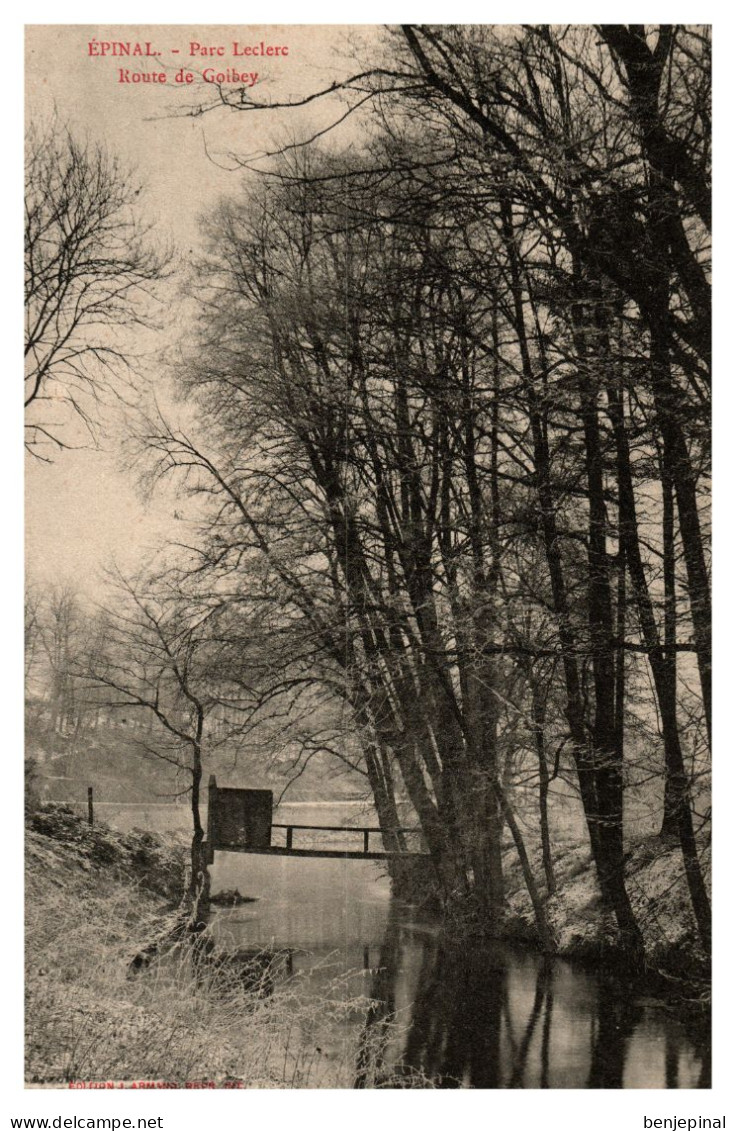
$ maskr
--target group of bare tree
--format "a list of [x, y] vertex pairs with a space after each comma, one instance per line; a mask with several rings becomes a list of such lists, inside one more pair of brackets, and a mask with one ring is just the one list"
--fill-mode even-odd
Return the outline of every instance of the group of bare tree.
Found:
[[[222, 202], [206, 220], [207, 252], [196, 268], [199, 317], [179, 386], [203, 422], [194, 436], [153, 417], [140, 429], [140, 458], [199, 498], [200, 534], [177, 568], [175, 601], [154, 578], [128, 595], [140, 646], [131, 664], [131, 632], [93, 677], [155, 714], [166, 731], [165, 688], [190, 705], [190, 726], [177, 737], [191, 753], [193, 801], [201, 779], [203, 705], [228, 702], [252, 726], [274, 703], [292, 723], [318, 702], [332, 704], [336, 726], [327, 746], [366, 776], [389, 851], [403, 850], [407, 805], [421, 828], [446, 902], [473, 905], [486, 925], [503, 920], [505, 829], [517, 851], [543, 947], [554, 948], [546, 907], [556, 885], [550, 798], [556, 778], [575, 784], [602, 896], [632, 957], [641, 958], [644, 943], [625, 880], [625, 809], [642, 780], [660, 807], [659, 836], [679, 845], [699, 941], [710, 952], [710, 909], [703, 864], [709, 827], [694, 814], [707, 789], [710, 740], [709, 424], [710, 354], [709, 40], [704, 29], [624, 25], [598, 27], [408, 27], [387, 30], [381, 60], [341, 86], [363, 141], [296, 147], [272, 162], [264, 179]], [[541, 863], [519, 812], [531, 785], [536, 790]], [[163, 643], [166, 676], [155, 666]]]
[[[212, 522], [196, 568], [252, 609], [264, 599], [280, 610], [285, 695], [299, 677], [321, 682], [343, 701], [348, 724], [363, 736], [363, 758], [389, 848], [400, 848], [397, 796], [412, 802], [447, 897], [474, 898], [491, 923], [503, 909], [502, 830], [507, 825], [519, 851], [543, 940], [548, 941], [543, 897], [514, 812], [506, 763], [518, 754], [522, 729], [537, 772], [543, 816], [556, 745], [574, 767], [601, 891], [633, 953], [643, 945], [625, 883], [623, 813], [632, 738], [650, 718], [649, 743], [661, 753], [664, 835], [678, 838], [701, 942], [708, 949], [710, 911], [693, 822], [692, 771], [706, 768], [710, 728], [710, 605], [708, 568], [709, 304], [708, 39], [700, 29], [623, 27], [594, 28], [405, 28], [389, 37], [393, 61], [344, 85], [348, 95], [368, 91], [374, 103], [363, 148], [320, 153], [315, 146], [280, 160], [262, 188], [225, 202], [211, 218], [197, 347], [182, 386], [210, 423], [198, 441], [152, 423], [144, 442], [158, 454], [161, 473], [180, 467], [192, 487], [213, 497]], [[545, 886], [554, 886], [552, 853], [546, 837]]]

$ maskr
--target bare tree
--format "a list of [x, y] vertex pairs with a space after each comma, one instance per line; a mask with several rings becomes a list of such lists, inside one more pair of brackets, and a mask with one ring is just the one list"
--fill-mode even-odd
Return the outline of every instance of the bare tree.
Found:
[[149, 243], [150, 231], [140, 220], [136, 210], [141, 187], [119, 161], [103, 147], [75, 137], [69, 128], [54, 120], [45, 128], [31, 127], [26, 138], [25, 217], [25, 365], [26, 447], [38, 458], [48, 458], [46, 450], [70, 447], [66, 434], [73, 418], [82, 423], [87, 433], [94, 438], [98, 403], [107, 394], [121, 396], [130, 382], [131, 352], [123, 334], [127, 327], [148, 327], [153, 284], [163, 273], [166, 258]]
[[107, 693], [106, 709], [132, 711], [150, 715], [157, 725], [150, 735], [138, 739], [142, 751], [174, 766], [186, 776], [192, 817], [191, 874], [189, 893], [195, 917], [203, 915], [208, 896], [209, 880], [203, 845], [205, 834], [200, 812], [205, 726], [207, 717], [219, 700], [210, 691], [211, 665], [205, 628], [209, 611], [194, 603], [190, 604], [163, 579], [151, 573], [130, 580], [118, 572], [113, 575], [114, 593], [107, 614], [106, 646], [90, 654], [78, 671], [84, 674], [86, 689]]

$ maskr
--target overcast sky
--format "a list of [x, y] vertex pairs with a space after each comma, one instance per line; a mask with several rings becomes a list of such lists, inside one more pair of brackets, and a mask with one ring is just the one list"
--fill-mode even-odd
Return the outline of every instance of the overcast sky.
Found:
[[[198, 217], [220, 194], [237, 190], [242, 173], [233, 172], [229, 152], [250, 156], [325, 122], [326, 108], [319, 105], [299, 114], [245, 113], [218, 110], [196, 118], [175, 115], [215, 90], [199, 77], [206, 66], [222, 71], [229, 67], [260, 74], [252, 93], [262, 101], [292, 100], [347, 74], [356, 64], [356, 52], [377, 29], [309, 26], [101, 26], [30, 26], [26, 32], [26, 121], [39, 122], [54, 114], [93, 141], [102, 141], [138, 173], [146, 188], [142, 205], [162, 241], [173, 241], [182, 262], [196, 250], [199, 237]], [[95, 594], [98, 571], [112, 556], [127, 569], [175, 528], [170, 517], [175, 502], [164, 495], [144, 505], [133, 480], [119, 465], [122, 418], [113, 408], [106, 415], [104, 450], [63, 451], [50, 465], [28, 457], [26, 476], [26, 527], [27, 567], [33, 577], [71, 582]], [[150, 43], [162, 56], [151, 59], [91, 55], [89, 44], [103, 42]], [[231, 45], [257, 46], [261, 43], [289, 47], [288, 57], [233, 57]], [[120, 69], [166, 72], [166, 85], [119, 83]], [[161, 347], [177, 342], [180, 310], [173, 299], [166, 311], [168, 329], [161, 337]], [[190, 43], [224, 49], [225, 55], [210, 57], [190, 54]], [[184, 87], [172, 81], [181, 66], [196, 74], [194, 84]], [[161, 391], [161, 370], [151, 355], [146, 368]]]

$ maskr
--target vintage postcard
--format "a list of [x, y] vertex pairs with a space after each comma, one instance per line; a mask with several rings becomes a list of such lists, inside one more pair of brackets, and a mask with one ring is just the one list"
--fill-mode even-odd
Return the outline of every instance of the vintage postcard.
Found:
[[[444, 24], [388, 25], [33, 25], [26, 28], [25, 236], [26, 642], [26, 1086], [75, 1089], [710, 1089], [711, 753], [710, 419], [711, 33], [705, 24]], [[724, 1127], [717, 1112], [698, 1127]]]

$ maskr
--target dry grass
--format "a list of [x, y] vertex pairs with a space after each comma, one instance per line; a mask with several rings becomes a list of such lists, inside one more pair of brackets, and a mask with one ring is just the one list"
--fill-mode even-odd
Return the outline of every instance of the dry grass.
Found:
[[[129, 973], [129, 962], [144, 942], [160, 934], [165, 923], [154, 895], [93, 869], [74, 851], [34, 835], [29, 843], [27, 888], [26, 1053], [28, 1084], [77, 1081], [164, 1081], [176, 1086], [197, 1081], [252, 1088], [353, 1087], [358, 1050], [356, 1019], [367, 1016], [369, 998], [348, 996], [346, 979], [338, 977], [320, 1002], [305, 989], [306, 978], [288, 978], [283, 970], [264, 970], [264, 985], [245, 984], [239, 969], [228, 963], [194, 962], [190, 943], [182, 944], [137, 974]], [[366, 1086], [431, 1086], [430, 1080], [386, 1075], [378, 1064], [379, 1048], [366, 1063]], [[271, 977], [276, 976], [277, 993], [267, 996]], [[335, 1040], [335, 1031], [347, 1034], [344, 1043]]]

